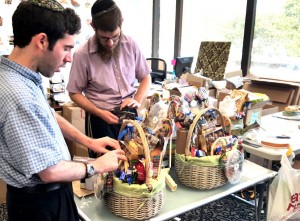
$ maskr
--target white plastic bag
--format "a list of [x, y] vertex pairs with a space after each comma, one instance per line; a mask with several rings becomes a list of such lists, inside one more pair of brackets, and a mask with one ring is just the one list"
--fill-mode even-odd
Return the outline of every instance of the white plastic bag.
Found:
[[235, 116], [237, 109], [235, 103], [237, 101], [229, 96], [226, 96], [219, 104], [219, 109], [221, 113], [229, 117], [231, 117]]
[[278, 172], [278, 174], [274, 179], [270, 186], [269, 193], [268, 217], [268, 221], [294, 220], [300, 220], [300, 170], [292, 168], [291, 164], [289, 160], [284, 153], [281, 160], [281, 166]]

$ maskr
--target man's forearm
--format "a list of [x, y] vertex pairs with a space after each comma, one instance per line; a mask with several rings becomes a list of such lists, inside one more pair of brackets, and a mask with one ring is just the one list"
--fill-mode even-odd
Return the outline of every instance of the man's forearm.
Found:
[[147, 76], [141, 81], [137, 91], [135, 95], [134, 94], [134, 99], [140, 103], [142, 103], [144, 99], [147, 95], [151, 85], [151, 76], [150, 74]]
[[90, 113], [96, 116], [101, 117], [101, 114], [102, 110], [92, 103], [88, 98], [81, 94], [77, 94], [69, 93], [71, 100], [75, 103], [81, 108]]
[[76, 128], [64, 118], [57, 114], [56, 115], [56, 119], [62, 132], [64, 137], [69, 140], [83, 145], [85, 146], [89, 146], [90, 140], [91, 139]]

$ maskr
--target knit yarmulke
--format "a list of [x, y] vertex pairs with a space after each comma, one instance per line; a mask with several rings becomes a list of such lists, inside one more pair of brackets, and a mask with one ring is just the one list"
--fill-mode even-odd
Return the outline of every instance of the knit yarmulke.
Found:
[[29, 0], [27, 1], [37, 6], [47, 9], [54, 11], [63, 11], [64, 9], [64, 7], [58, 2], [54, 0]]
[[91, 9], [92, 18], [95, 18], [100, 16], [116, 8], [117, 6], [113, 0], [97, 0], [93, 5]]

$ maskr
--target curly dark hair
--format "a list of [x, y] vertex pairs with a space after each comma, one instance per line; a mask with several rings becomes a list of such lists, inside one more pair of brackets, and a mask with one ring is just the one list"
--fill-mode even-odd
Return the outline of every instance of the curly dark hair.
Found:
[[73, 9], [67, 8], [61, 11], [55, 11], [40, 7], [33, 4], [27, 1], [22, 1], [18, 6], [14, 13], [12, 18], [12, 22], [14, 38], [14, 46], [19, 46], [17, 47], [23, 48], [29, 44], [32, 37], [39, 33], [44, 33], [47, 35], [49, 43], [49, 50], [52, 50], [54, 46], [58, 39], [64, 38], [65, 34], [69, 34], [71, 35], [78, 34], [81, 28], [81, 22], [79, 17]]

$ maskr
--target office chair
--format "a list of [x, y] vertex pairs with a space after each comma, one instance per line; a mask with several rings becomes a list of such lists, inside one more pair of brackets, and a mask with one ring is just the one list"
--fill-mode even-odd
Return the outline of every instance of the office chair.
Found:
[[146, 59], [151, 69], [151, 74], [150, 72], [152, 79], [152, 83], [157, 82], [161, 82], [165, 80], [167, 75], [167, 65], [165, 61], [163, 59], [159, 58], [148, 58]]
[[196, 65], [195, 72], [196, 73], [200, 72], [201, 68], [203, 71], [203, 75], [212, 79], [213, 80], [223, 80], [224, 78], [225, 69], [227, 64], [228, 59], [231, 45], [231, 42], [222, 42], [206, 41], [202, 41], [200, 47], [198, 57]]

